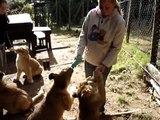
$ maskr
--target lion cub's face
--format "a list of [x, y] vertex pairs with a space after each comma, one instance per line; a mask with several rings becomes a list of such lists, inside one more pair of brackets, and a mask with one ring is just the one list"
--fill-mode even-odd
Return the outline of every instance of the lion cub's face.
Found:
[[68, 68], [63, 69], [59, 74], [51, 73], [49, 76], [50, 81], [52, 79], [54, 79], [54, 86], [59, 87], [57, 88], [63, 89], [67, 88], [68, 84], [69, 86], [70, 81], [73, 71], [73, 69], [68, 67]]
[[29, 53], [28, 49], [26, 49], [22, 47], [18, 48], [17, 47], [16, 52], [17, 54], [22, 55], [24, 56], [29, 54]]
[[[80, 101], [81, 100], [84, 100], [94, 101], [94, 99], [97, 99], [97, 96], [101, 96], [103, 98], [105, 96], [103, 77], [102, 73], [98, 70], [96, 70], [93, 72], [93, 76], [89, 76], [84, 82], [80, 83], [80, 84], [78, 88], [75, 92], [73, 96], [74, 97], [78, 97]], [[91, 99], [92, 97], [92, 100]]]
[[94, 80], [93, 81], [93, 77], [88, 77], [85, 81], [80, 84], [78, 89], [77, 92], [72, 96], [77, 97], [82, 100], [83, 99], [88, 99], [89, 98], [90, 100], [91, 97], [96, 95], [97, 93], [98, 95], [98, 88]]

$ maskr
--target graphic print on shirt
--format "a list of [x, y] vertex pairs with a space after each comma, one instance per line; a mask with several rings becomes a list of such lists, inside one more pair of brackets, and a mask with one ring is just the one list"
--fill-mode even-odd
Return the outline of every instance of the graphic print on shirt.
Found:
[[94, 41], [95, 41], [100, 44], [104, 44], [107, 42], [104, 41], [104, 37], [106, 33], [106, 31], [102, 29], [98, 29], [100, 28], [98, 26], [94, 24], [91, 28], [90, 33], [88, 37], [89, 40]]

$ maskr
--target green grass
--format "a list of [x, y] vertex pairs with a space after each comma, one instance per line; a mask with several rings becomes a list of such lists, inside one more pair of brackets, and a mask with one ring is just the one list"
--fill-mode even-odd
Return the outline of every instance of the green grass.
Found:
[[126, 105], [124, 104], [128, 105], [128, 102], [124, 96], [120, 96], [120, 98], [119, 96], [117, 101], [119, 105]]
[[136, 43], [133, 41], [132, 41], [129, 43], [124, 42], [123, 45], [122, 49], [119, 54], [118, 57], [117, 64], [113, 66], [113, 71], [118, 71], [116, 70], [122, 69], [122, 68], [127, 70], [128, 69], [132, 71], [132, 73], [135, 72], [133, 73], [138, 74], [142, 72], [143, 71], [143, 67], [144, 69], [147, 62], [148, 63], [150, 60], [150, 56], [139, 49], [137, 47]]
[[72, 36], [77, 37], [79, 36], [81, 28], [79, 27], [73, 27], [70, 29], [67, 28], [69, 27], [64, 26], [62, 27], [53, 28], [52, 32], [55, 34], [60, 35], [70, 35], [72, 38]]

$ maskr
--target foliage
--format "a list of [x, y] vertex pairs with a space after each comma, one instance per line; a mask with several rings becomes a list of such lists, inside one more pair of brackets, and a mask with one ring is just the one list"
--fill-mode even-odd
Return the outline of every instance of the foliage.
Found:
[[24, 3], [26, 1], [24, 0], [7, 0], [10, 2], [19, 2]]
[[23, 7], [23, 3], [21, 2], [10, 2], [10, 9], [9, 14], [16, 14], [20, 13]]
[[23, 8], [23, 12], [28, 13], [31, 15], [33, 14], [33, 6], [30, 4], [28, 3], [24, 5]]
[[137, 47], [136, 43], [133, 41], [132, 41], [129, 43], [124, 42], [123, 45], [122, 49], [119, 54], [118, 57], [118, 61], [116, 65], [114, 66], [113, 67], [113, 71], [116, 71], [120, 69], [125, 68], [127, 70], [134, 71], [134, 74], [138, 75], [142, 73], [140, 72], [142, 72], [144, 67], [146, 64], [147, 63], [149, 62], [149, 58], [150, 58], [148, 54], [145, 53], [139, 49]]
[[53, 33], [57, 34], [58, 35], [63, 35], [61, 34], [66, 35], [78, 37], [80, 33], [81, 28], [79, 26], [77, 27], [72, 27], [69, 31], [68, 26], [64, 26], [62, 27], [58, 27], [53, 29]]
[[9, 10], [8, 14], [15, 14], [28, 13], [31, 15], [32, 19], [33, 19], [33, 6], [31, 4], [22, 2], [23, 1], [20, 1], [16, 2], [10, 2], [10, 12]]
[[119, 105], [121, 105], [128, 104], [128, 103], [125, 97], [124, 96], [120, 96], [117, 101]]

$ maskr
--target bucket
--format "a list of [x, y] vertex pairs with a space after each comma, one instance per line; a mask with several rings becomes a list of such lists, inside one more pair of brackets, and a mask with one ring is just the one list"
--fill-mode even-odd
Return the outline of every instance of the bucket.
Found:
[[50, 70], [50, 61], [48, 60], [44, 60], [43, 63], [44, 70]]

